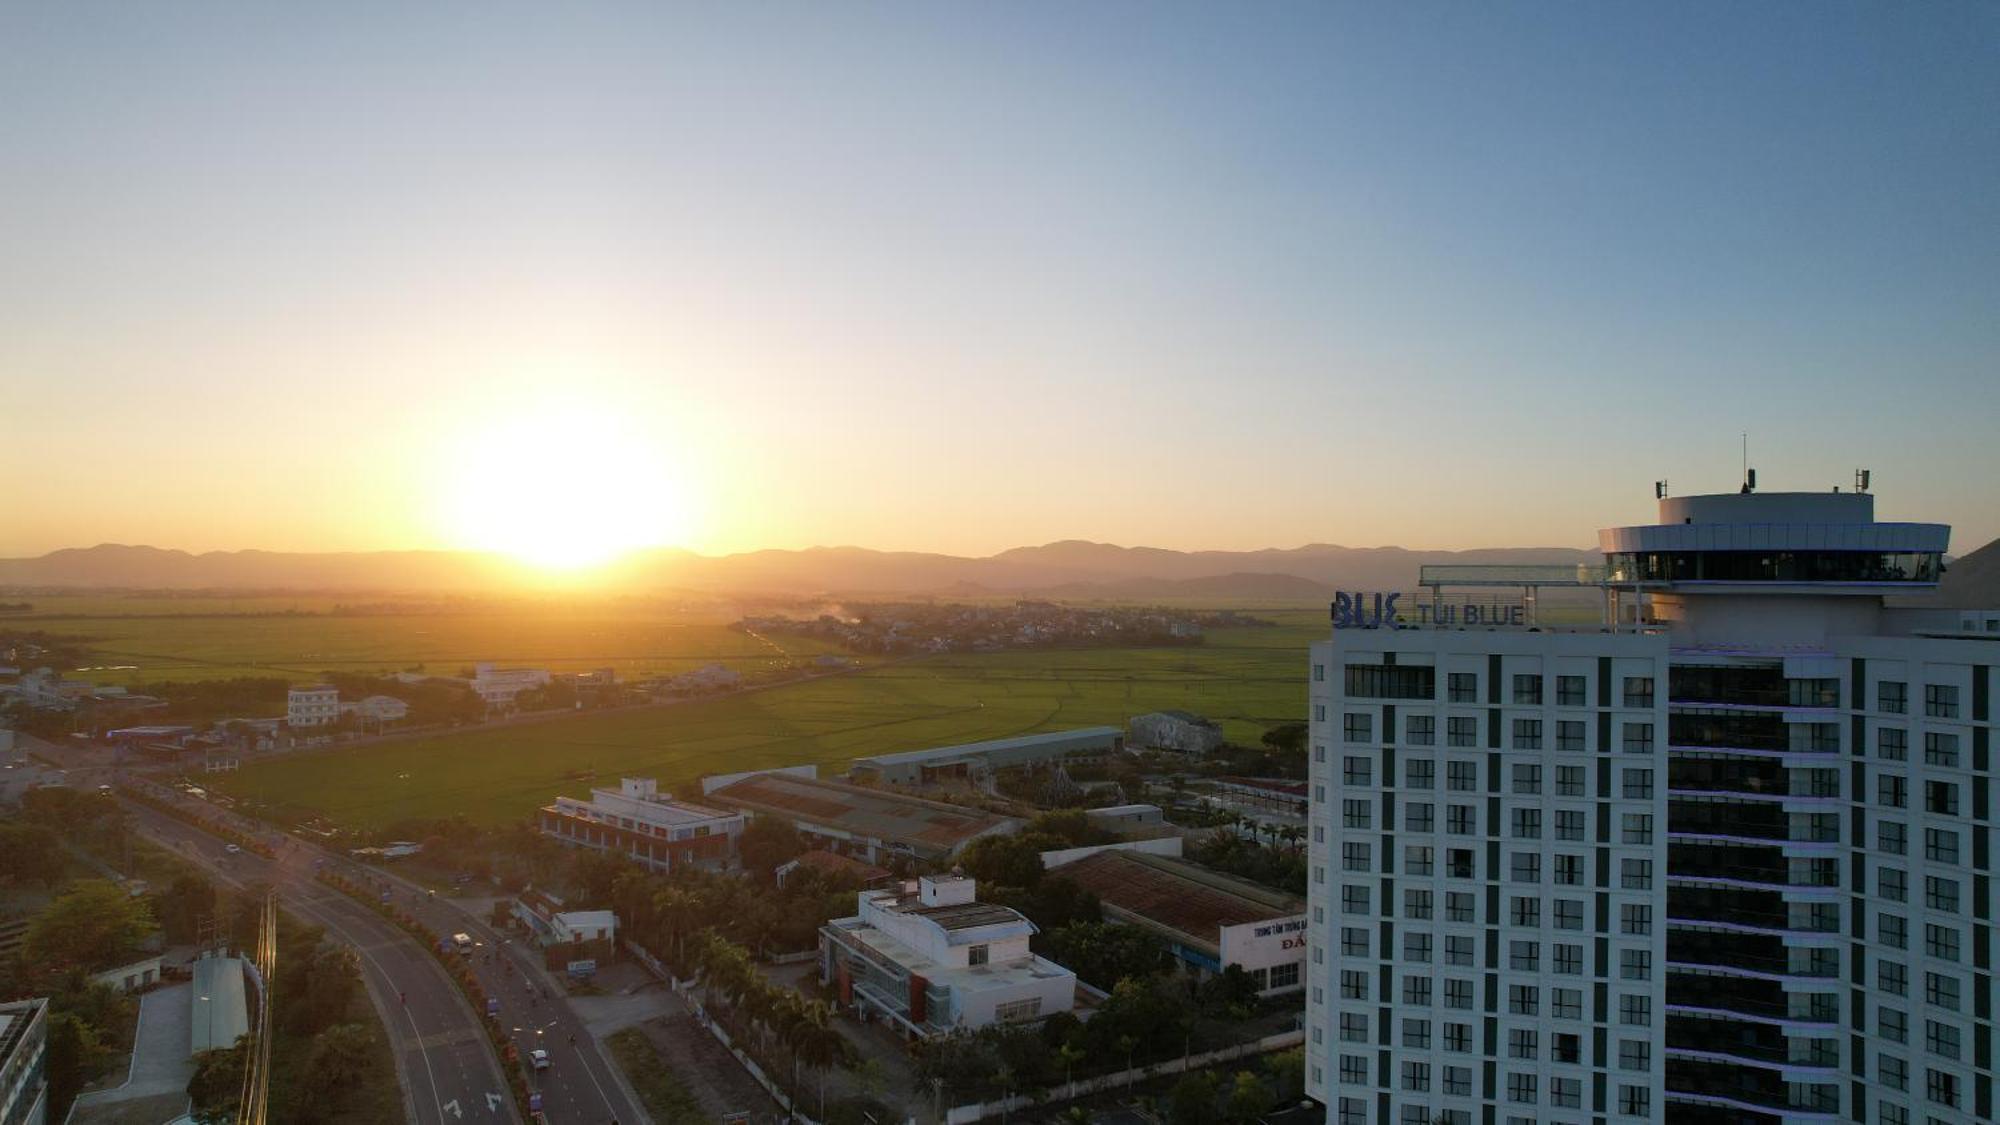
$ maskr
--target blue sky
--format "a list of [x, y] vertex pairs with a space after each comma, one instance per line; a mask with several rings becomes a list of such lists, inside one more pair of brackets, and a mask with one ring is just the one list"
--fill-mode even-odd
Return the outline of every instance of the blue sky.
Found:
[[0, 471], [16, 481], [60, 466], [59, 487], [0, 498], [0, 554], [113, 539], [182, 547], [365, 548], [466, 543], [467, 479], [592, 472], [592, 450], [539, 445], [522, 420], [596, 409], [633, 449], [610, 461], [622, 511], [674, 501], [630, 535], [713, 550], [834, 543], [972, 552], [1069, 537], [1169, 546], [1582, 544], [1599, 525], [1646, 521], [1655, 478], [1685, 492], [1735, 487], [1742, 431], [1767, 488], [1825, 489], [1871, 466], [1883, 517], [1952, 521], [1962, 551], [2000, 534], [1993, 429], [2000, 393], [2000, 6], [1783, 4], [693, 5], [81, 5], [0, 8], [0, 385]]

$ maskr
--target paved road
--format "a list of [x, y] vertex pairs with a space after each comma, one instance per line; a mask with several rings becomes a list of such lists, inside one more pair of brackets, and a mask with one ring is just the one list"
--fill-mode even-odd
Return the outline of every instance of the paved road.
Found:
[[[485, 1109], [486, 1093], [506, 1094], [474, 1014], [433, 958], [410, 937], [360, 904], [314, 880], [314, 862], [325, 862], [360, 882], [372, 882], [390, 892], [391, 899], [437, 933], [469, 933], [480, 945], [470, 961], [487, 995], [501, 1000], [500, 1018], [524, 1059], [536, 1048], [548, 1051], [552, 1065], [531, 1075], [530, 1089], [542, 1095], [542, 1120], [549, 1125], [634, 1125], [645, 1120], [603, 1049], [564, 998], [560, 987], [530, 952], [450, 902], [431, 898], [425, 889], [375, 869], [359, 867], [321, 849], [202, 802], [150, 786], [148, 792], [181, 802], [204, 817], [214, 817], [282, 845], [275, 863], [247, 853], [226, 854], [219, 840], [142, 806], [129, 805], [145, 826], [179, 828], [181, 841], [194, 840], [197, 856], [245, 881], [266, 881], [279, 888], [287, 907], [319, 923], [362, 952], [364, 965], [375, 960], [386, 996], [406, 995], [413, 1040], [423, 1058], [404, 1065], [405, 1086], [418, 1108], [418, 1121], [444, 1120], [423, 1110], [426, 1092], [433, 1090], [447, 1113], [455, 1100], [459, 1111], [447, 1125], [459, 1125], [464, 1119], [499, 1120], [472, 1111]], [[475, 1046], [494, 1084], [480, 1087], [477, 1071], [455, 1058], [461, 1080], [452, 1082], [425, 1043], [451, 1047], [456, 1054]], [[450, 993], [448, 1004], [436, 997], [439, 990]]]
[[384, 1020], [398, 1064], [411, 1120], [419, 1125], [520, 1122], [503, 1075], [475, 1015], [442, 969], [415, 941], [365, 907], [312, 880], [312, 858], [296, 847], [272, 862], [247, 852], [226, 853], [220, 840], [150, 808], [128, 803], [136, 830], [146, 838], [200, 865], [221, 881], [238, 886], [261, 882], [277, 888], [285, 908], [354, 948], [360, 957], [364, 978]]

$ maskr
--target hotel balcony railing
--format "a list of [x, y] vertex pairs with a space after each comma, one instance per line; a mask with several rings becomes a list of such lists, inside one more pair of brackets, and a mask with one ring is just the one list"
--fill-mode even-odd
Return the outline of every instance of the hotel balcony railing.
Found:
[[1683, 842], [1670, 842], [1667, 867], [1669, 880], [1676, 877], [1729, 879], [1782, 886], [1791, 884], [1795, 861], [1785, 855], [1780, 842], [1734, 844], [1691, 840]]
[[1684, 1056], [1739, 1059], [1768, 1066], [1823, 1069], [1840, 1067], [1838, 1039], [1790, 1035], [1768, 1023], [1672, 1014], [1665, 1021], [1666, 1051]]
[[1841, 1017], [1839, 992], [1798, 992], [1778, 981], [1674, 969], [1666, 978], [1666, 1005], [1670, 1013], [1678, 1008], [1688, 1013], [1727, 1014], [1742, 1018], [1789, 1024], [1838, 1025]]
[[1789, 1118], [1804, 1114], [1833, 1114], [1839, 1111], [1838, 1085], [1786, 1082], [1770, 1071], [1742, 1067], [1741, 1063], [1669, 1058], [1666, 1065], [1665, 1082], [1668, 1098], [1680, 1094], [1730, 1100], [1751, 1109], [1782, 1114]]

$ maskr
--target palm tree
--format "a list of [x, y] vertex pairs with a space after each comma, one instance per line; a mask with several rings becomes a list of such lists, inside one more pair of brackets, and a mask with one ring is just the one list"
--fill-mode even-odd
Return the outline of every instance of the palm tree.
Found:
[[819, 1117], [825, 1118], [825, 1070], [834, 1065], [849, 1065], [853, 1057], [853, 1048], [832, 1024], [832, 1013], [829, 1006], [819, 1000], [805, 1000], [800, 1007], [800, 1022], [794, 1034], [793, 1050], [796, 1057], [819, 1075]]

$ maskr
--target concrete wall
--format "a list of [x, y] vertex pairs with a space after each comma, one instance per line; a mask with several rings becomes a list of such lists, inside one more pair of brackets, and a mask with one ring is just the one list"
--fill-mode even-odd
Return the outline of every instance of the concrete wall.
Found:
[[1104, 851], [1132, 851], [1174, 858], [1182, 858], [1184, 839], [1179, 834], [1152, 839], [1120, 841], [1114, 843], [1048, 851], [1039, 854], [1045, 869], [1054, 869]]

